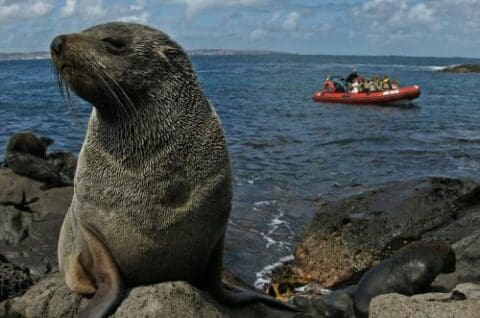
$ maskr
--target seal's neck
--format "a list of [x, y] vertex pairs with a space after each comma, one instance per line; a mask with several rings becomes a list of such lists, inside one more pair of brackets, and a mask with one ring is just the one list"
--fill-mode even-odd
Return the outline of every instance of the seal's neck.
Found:
[[189, 90], [181, 88], [161, 94], [150, 94], [134, 105], [135, 109], [131, 110], [127, 114], [117, 113], [113, 116], [100, 107], [94, 107], [89, 125], [89, 142], [95, 142], [95, 148], [99, 148], [110, 155], [123, 161], [137, 160], [143, 154], [147, 156], [154, 152], [162, 151], [162, 149], [167, 149], [177, 148], [186, 142], [202, 123], [204, 123], [207, 117], [212, 111], [206, 99], [200, 89], [196, 88], [192, 90], [191, 84]]

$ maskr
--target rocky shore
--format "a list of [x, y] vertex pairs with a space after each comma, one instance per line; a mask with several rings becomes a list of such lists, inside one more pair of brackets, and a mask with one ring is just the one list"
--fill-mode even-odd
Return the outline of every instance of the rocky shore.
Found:
[[464, 64], [460, 65], [456, 65], [447, 67], [441, 70], [442, 72], [459, 73], [480, 73], [480, 64]]
[[[388, 184], [378, 188], [335, 201], [317, 200], [318, 209], [311, 223], [305, 231], [303, 240], [295, 250], [294, 260], [274, 270], [272, 274], [272, 283], [264, 289], [274, 296], [287, 300], [302, 311], [295, 313], [279, 311], [261, 304], [240, 308], [228, 308], [219, 304], [206, 293], [184, 282], [172, 282], [138, 287], [128, 291], [124, 301], [112, 317], [351, 317], [355, 317], [352, 297], [359, 279], [366, 271], [408, 244], [422, 240], [445, 240], [452, 244], [457, 260], [455, 273], [438, 275], [432, 286], [431, 293], [411, 296], [388, 294], [374, 298], [370, 305], [370, 317], [477, 317], [480, 306], [480, 201], [480, 185], [470, 180], [434, 177]], [[73, 188], [69, 186], [51, 188], [40, 182], [16, 174], [8, 168], [2, 168], [0, 175], [0, 317], [75, 317], [81, 307], [86, 304], [87, 299], [69, 291], [57, 269], [56, 249], [59, 230], [73, 193]], [[231, 285], [243, 285], [226, 271], [224, 280]], [[325, 294], [325, 288], [330, 288], [333, 292]]]

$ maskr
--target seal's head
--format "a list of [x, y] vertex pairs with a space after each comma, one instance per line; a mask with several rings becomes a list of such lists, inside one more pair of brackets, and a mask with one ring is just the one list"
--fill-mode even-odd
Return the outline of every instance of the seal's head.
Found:
[[[191, 84], [195, 82], [195, 76], [188, 58], [182, 48], [164, 33], [147, 26], [131, 23], [114, 22], [100, 25], [87, 29], [82, 32], [57, 36], [51, 43], [51, 52], [53, 65], [59, 76], [59, 82], [65, 90], [71, 89], [79, 96], [93, 105], [102, 113], [108, 115], [119, 114], [119, 109], [123, 111], [136, 111], [132, 108], [141, 107], [142, 102], [149, 98], [164, 99], [178, 92], [180, 88], [188, 82]], [[155, 91], [158, 96], [152, 97], [151, 91]]]

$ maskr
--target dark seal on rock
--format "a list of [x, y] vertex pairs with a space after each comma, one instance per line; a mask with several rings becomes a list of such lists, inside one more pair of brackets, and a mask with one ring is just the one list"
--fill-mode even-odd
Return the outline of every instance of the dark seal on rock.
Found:
[[360, 317], [368, 317], [368, 313], [370, 301], [375, 297], [384, 294], [393, 293], [397, 293], [409, 296], [421, 293], [427, 292], [438, 274], [454, 272], [456, 260], [454, 251], [449, 244], [444, 241], [420, 241], [403, 248], [395, 255], [383, 261], [373, 268], [367, 271], [360, 281], [354, 295], [354, 304], [356, 313]]
[[225, 232], [231, 209], [232, 187], [232, 174], [224, 133], [218, 117], [201, 90], [188, 57], [181, 47], [164, 33], [147, 26], [129, 23], [109, 23], [91, 28], [80, 33], [57, 36], [51, 44], [52, 59], [64, 89], [70, 89], [94, 106], [78, 162], [73, 199], [61, 230], [59, 244], [59, 265], [69, 287], [75, 292], [95, 295], [79, 317], [104, 317], [113, 311], [121, 301], [125, 286], [133, 286], [180, 280], [186, 281], [210, 293], [223, 304], [237, 306], [258, 302], [287, 307], [274, 299], [256, 292], [226, 291], [221, 281]]
[[46, 137], [38, 137], [34, 134], [30, 132], [15, 133], [10, 139], [7, 145], [6, 154], [6, 165], [12, 169], [16, 174], [24, 176], [47, 183], [54, 186], [72, 185], [72, 179], [62, 173], [60, 169], [53, 163], [47, 160], [47, 156], [46, 152], [49, 145], [53, 143], [53, 139]]

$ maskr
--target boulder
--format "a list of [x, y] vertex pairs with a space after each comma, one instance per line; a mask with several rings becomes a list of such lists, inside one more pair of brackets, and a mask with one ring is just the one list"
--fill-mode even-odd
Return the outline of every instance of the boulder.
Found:
[[[144, 317], [209, 317], [237, 317], [241, 318], [248, 317], [294, 317], [296, 313], [277, 310], [262, 304], [258, 304], [240, 308], [228, 308], [219, 304], [207, 293], [199, 290], [185, 282], [169, 282], [159, 284], [134, 288], [126, 293], [126, 297], [111, 318]], [[80, 308], [86, 305], [87, 299], [69, 291], [60, 274], [55, 274], [47, 277], [31, 288], [26, 294], [21, 297], [8, 300], [0, 304], [0, 317], [23, 318], [55, 317], [59, 318], [76, 317]]]
[[477, 230], [477, 232], [457, 242], [452, 246], [455, 252], [457, 260], [456, 265], [456, 272], [449, 274], [442, 274], [438, 276], [432, 285], [444, 288], [445, 289], [450, 290], [460, 283], [468, 283], [466, 282], [480, 284], [480, 230]]
[[6, 204], [21, 206], [35, 201], [39, 196], [42, 191], [43, 183], [26, 177], [17, 175], [10, 168], [2, 168], [0, 171], [0, 204], [3, 205], [8, 205]]
[[373, 299], [369, 307], [370, 318], [429, 318], [433, 317], [438, 318], [478, 318], [480, 305], [480, 286], [472, 284], [460, 284], [450, 293], [431, 293], [418, 295], [410, 297], [397, 294], [388, 294], [379, 296]]
[[16, 245], [28, 236], [28, 228], [32, 221], [32, 217], [30, 213], [20, 211], [16, 209], [11, 206], [0, 206], [0, 245]]
[[73, 187], [69, 187], [45, 189], [43, 183], [15, 174], [9, 169], [0, 169], [0, 251], [10, 263], [28, 268], [33, 277], [38, 278], [45, 274], [56, 270], [57, 264], [56, 252], [59, 232], [64, 217], [69, 207], [73, 193]]
[[363, 272], [400, 248], [419, 239], [427, 233], [449, 224], [463, 215], [468, 208], [478, 203], [480, 198], [478, 185], [471, 181], [447, 178], [433, 177], [392, 184], [335, 202], [323, 202], [307, 229], [301, 242], [294, 253], [295, 259], [291, 265], [295, 280], [305, 282], [314, 281], [327, 288], [358, 279]]

